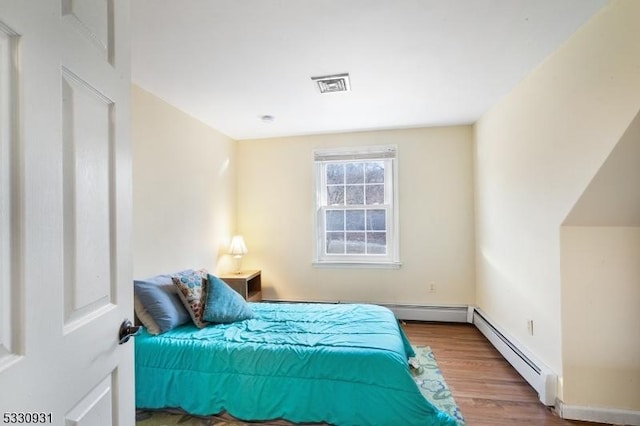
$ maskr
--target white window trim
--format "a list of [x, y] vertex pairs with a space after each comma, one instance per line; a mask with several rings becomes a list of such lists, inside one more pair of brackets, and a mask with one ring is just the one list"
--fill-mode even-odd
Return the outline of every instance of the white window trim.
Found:
[[[401, 267], [399, 248], [399, 220], [397, 148], [395, 145], [346, 147], [326, 149], [318, 149], [313, 152], [314, 156], [315, 179], [314, 183], [316, 195], [315, 199], [313, 239], [314, 243], [314, 251], [313, 266], [321, 268], [361, 268], [384, 269], [397, 269]], [[323, 162], [333, 160], [346, 161], [353, 160], [358, 161], [368, 159], [381, 159], [390, 160], [391, 170], [384, 170], [392, 180], [392, 192], [388, 210], [389, 216], [387, 232], [387, 244], [388, 254], [379, 256], [373, 255], [366, 255], [360, 256], [356, 255], [332, 256], [322, 256], [325, 240], [321, 236], [324, 230], [323, 218], [322, 214], [327, 207], [324, 203], [325, 193], [325, 177], [323, 173]]]

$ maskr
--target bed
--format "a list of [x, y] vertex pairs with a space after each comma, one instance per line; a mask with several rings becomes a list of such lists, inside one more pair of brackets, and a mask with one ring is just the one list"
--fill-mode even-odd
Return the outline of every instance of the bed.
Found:
[[282, 419], [298, 423], [321, 422], [338, 425], [456, 425], [455, 419], [437, 409], [422, 396], [409, 371], [408, 358], [414, 352], [392, 312], [380, 306], [363, 304], [249, 303], [253, 318], [228, 324], [214, 324], [200, 328], [189, 322], [155, 336], [144, 330], [135, 338], [136, 407], [148, 409], [178, 408], [192, 414], [205, 416], [225, 411], [236, 418], [251, 421]]

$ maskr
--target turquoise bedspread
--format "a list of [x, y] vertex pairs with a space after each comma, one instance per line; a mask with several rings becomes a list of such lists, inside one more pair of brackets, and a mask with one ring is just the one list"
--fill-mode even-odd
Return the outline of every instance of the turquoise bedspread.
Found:
[[226, 411], [237, 418], [256, 421], [283, 418], [293, 422], [323, 422], [339, 425], [455, 425], [455, 420], [439, 411], [422, 396], [409, 371], [407, 358], [413, 351], [390, 309], [373, 305], [351, 304], [305, 304], [255, 303], [250, 305], [256, 317], [242, 322], [215, 325], [200, 329], [192, 325], [185, 325], [158, 336], [143, 332], [135, 338], [136, 350], [136, 404], [138, 408], [179, 408], [196, 415], [208, 415]]

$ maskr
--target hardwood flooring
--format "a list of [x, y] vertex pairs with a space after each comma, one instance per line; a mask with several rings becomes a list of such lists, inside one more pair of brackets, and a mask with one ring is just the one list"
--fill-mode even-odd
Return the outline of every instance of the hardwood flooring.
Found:
[[480, 332], [473, 325], [465, 324], [407, 322], [402, 326], [413, 345], [427, 345], [432, 348], [437, 362], [449, 387], [469, 426], [531, 425], [602, 426], [602, 423], [596, 423], [564, 420], [540, 403], [536, 392], [507, 362]]

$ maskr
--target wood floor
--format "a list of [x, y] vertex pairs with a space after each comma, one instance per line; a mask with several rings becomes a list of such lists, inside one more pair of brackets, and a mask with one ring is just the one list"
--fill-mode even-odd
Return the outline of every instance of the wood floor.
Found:
[[528, 384], [504, 359], [499, 353], [473, 325], [417, 322], [407, 322], [402, 326], [413, 345], [427, 345], [431, 347], [441, 371], [452, 392], [454, 398], [469, 426], [530, 425], [551, 425], [580, 426], [595, 425], [602, 426], [602, 423], [595, 423], [564, 420], [555, 415], [552, 411], [539, 402], [537, 394]]

